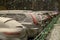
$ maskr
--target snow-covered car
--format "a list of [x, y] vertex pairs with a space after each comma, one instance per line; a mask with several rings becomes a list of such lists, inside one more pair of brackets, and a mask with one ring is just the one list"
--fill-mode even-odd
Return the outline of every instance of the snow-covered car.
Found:
[[58, 15], [58, 12], [54, 11], [50, 11], [52, 12], [49, 12], [49, 14], [52, 18]]
[[15, 20], [11, 18], [4, 17], [0, 17], [0, 39], [3, 40], [27, 40], [27, 38], [25, 28], [22, 24], [21, 26], [21, 23], [20, 23]]

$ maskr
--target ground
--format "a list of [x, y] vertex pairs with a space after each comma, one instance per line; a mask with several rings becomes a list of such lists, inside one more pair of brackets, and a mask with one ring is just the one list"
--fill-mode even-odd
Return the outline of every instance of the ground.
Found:
[[60, 40], [60, 17], [55, 25], [54, 23], [54, 27], [51, 32], [47, 37], [47, 40]]

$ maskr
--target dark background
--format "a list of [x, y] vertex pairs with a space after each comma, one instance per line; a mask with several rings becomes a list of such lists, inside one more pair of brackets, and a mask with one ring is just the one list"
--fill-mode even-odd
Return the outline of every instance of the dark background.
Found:
[[0, 0], [0, 10], [38, 10], [36, 11], [41, 10], [51, 10], [51, 11], [55, 10], [58, 11], [56, 10], [60, 11], [60, 0]]

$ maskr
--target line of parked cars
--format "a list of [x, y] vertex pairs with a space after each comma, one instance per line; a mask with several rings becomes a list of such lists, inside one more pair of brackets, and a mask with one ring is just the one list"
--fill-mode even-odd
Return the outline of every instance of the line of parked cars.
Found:
[[46, 24], [47, 26], [50, 21], [51, 23], [52, 18], [56, 17], [59, 13], [55, 11], [29, 11], [23, 10], [25, 11], [21, 10], [23, 11], [17, 10], [8, 10], [4, 11], [0, 11], [0, 40], [31, 40], [37, 36], [46, 26]]

